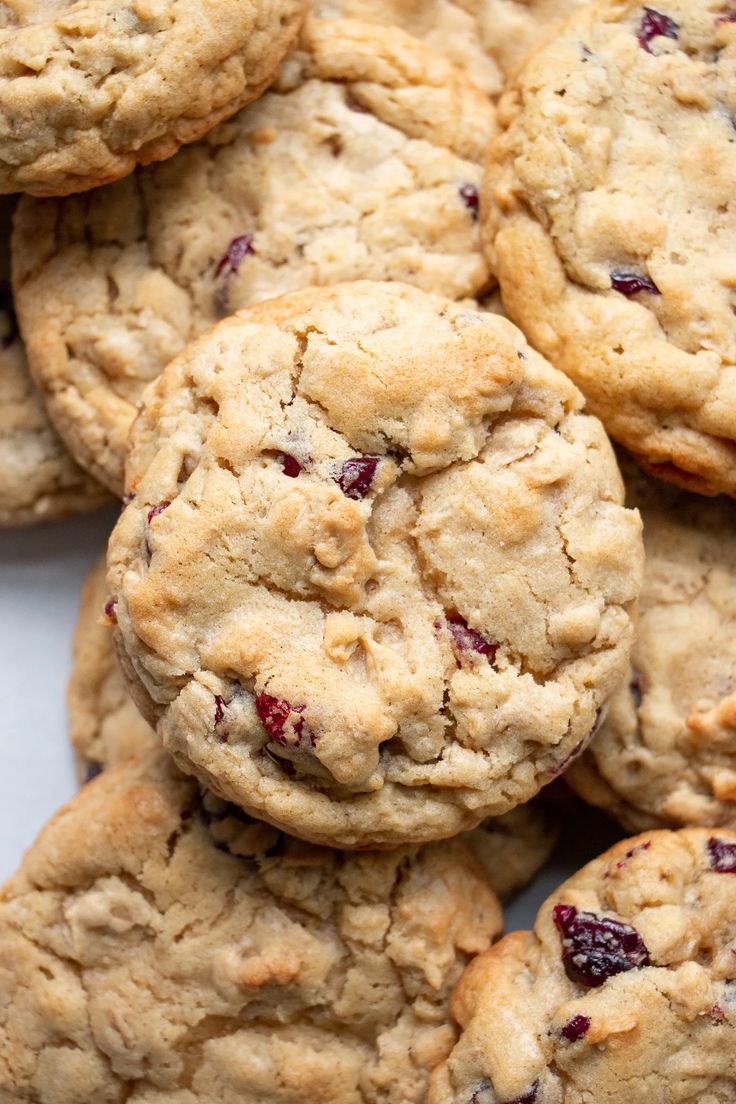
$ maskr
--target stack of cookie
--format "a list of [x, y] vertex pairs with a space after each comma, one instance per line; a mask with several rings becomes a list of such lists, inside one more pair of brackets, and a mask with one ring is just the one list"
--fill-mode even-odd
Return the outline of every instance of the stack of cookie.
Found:
[[[122, 498], [121, 515], [83, 593], [68, 700], [81, 792], [47, 824], [0, 898], [0, 1103], [39, 1104], [670, 1104], [736, 1102], [736, 646], [728, 643], [736, 599], [736, 492], [735, 324], [736, 16], [722, 0], [667, 0], [666, 12], [626, 0], [425, 0], [321, 0], [308, 13], [302, 0], [87, 0], [69, 5], [9, 0], [0, 16], [0, 190], [25, 192], [13, 209], [12, 278], [0, 355], [0, 525], [24, 525]], [[502, 900], [528, 882], [552, 852], [556, 818], [578, 815], [571, 795], [546, 806], [537, 795], [558, 778], [635, 833], [570, 877], [542, 906], [534, 930], [501, 936]]]

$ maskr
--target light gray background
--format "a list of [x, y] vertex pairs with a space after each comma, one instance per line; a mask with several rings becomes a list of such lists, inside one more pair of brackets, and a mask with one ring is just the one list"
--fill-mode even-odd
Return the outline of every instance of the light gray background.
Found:
[[[71, 642], [82, 582], [87, 571], [103, 549], [118, 512], [112, 508], [95, 514], [23, 530], [0, 531], [0, 880], [9, 876], [47, 818], [75, 792], [73, 765], [67, 738], [65, 691], [71, 660]], [[549, 867], [507, 908], [507, 930], [532, 924], [537, 907], [564, 877], [605, 847], [619, 834], [606, 820], [575, 805], [560, 805], [564, 836]]]

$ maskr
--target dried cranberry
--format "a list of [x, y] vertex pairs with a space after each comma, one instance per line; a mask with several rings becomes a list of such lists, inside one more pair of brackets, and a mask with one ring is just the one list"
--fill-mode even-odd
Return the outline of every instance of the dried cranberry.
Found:
[[285, 475], [291, 478], [295, 478], [303, 471], [302, 466], [296, 458], [289, 453], [279, 452], [277, 457], [282, 466], [283, 471]]
[[707, 849], [711, 868], [717, 872], [722, 873], [736, 873], [736, 843], [731, 843], [718, 838], [712, 837], [708, 840]]
[[116, 604], [115, 600], [111, 599], [105, 603], [104, 610], [104, 614], [107, 619], [111, 621], [115, 621], [116, 617], [115, 608]]
[[560, 1035], [569, 1042], [575, 1042], [580, 1040], [587, 1034], [591, 1022], [589, 1017], [581, 1014], [572, 1017], [560, 1030]]
[[716, 24], [736, 23], [736, 12], [731, 12], [724, 15], [716, 18]]
[[592, 988], [599, 987], [609, 978], [620, 973], [647, 966], [650, 962], [649, 953], [639, 933], [632, 927], [609, 917], [602, 917], [590, 912], [580, 912], [573, 906], [559, 903], [553, 907], [553, 920], [561, 936], [563, 951], [562, 959], [566, 974], [573, 981]]
[[634, 855], [641, 853], [650, 849], [651, 843], [648, 841], [638, 844], [626, 851], [622, 859], [618, 860], [616, 864], [616, 869], [623, 869]]
[[492, 642], [475, 630], [469, 627], [466, 620], [459, 613], [446, 613], [446, 619], [454, 647], [461, 652], [473, 651], [482, 655], [490, 655], [493, 662], [499, 644]]
[[223, 721], [224, 717], [225, 702], [222, 696], [216, 694], [215, 699], [214, 723], [216, 727], [218, 725]]
[[98, 776], [103, 772], [103, 766], [99, 761], [91, 760], [87, 760], [84, 769], [84, 784], [88, 783]]
[[678, 38], [679, 26], [672, 18], [652, 8], [644, 7], [644, 13], [642, 17], [637, 35], [638, 43], [646, 52], [652, 53], [649, 43], [657, 37], [665, 37], [676, 40]]
[[463, 184], [458, 190], [462, 201], [471, 213], [474, 222], [478, 219], [479, 198], [477, 186], [471, 184]]
[[372, 456], [366, 456], [348, 459], [342, 465], [339, 475], [336, 480], [341, 489], [346, 496], [353, 499], [361, 499], [365, 497], [370, 489], [381, 458]]
[[216, 269], [216, 276], [220, 276], [224, 272], [228, 277], [237, 273], [240, 265], [246, 256], [256, 254], [253, 245], [254, 238], [252, 234], [244, 234], [233, 239], [228, 246], [226, 252], [220, 260]]
[[636, 273], [618, 271], [613, 273], [611, 278], [612, 288], [627, 297], [631, 298], [642, 292], [661, 296], [660, 290], [650, 278]]
[[150, 524], [152, 520], [160, 514], [171, 505], [170, 501], [162, 501], [162, 502], [154, 506], [148, 511], [147, 520], [148, 524]]
[[[304, 705], [293, 706], [288, 701], [265, 693], [256, 696], [255, 705], [260, 720], [268, 735], [270, 740], [285, 746], [289, 745], [303, 747], [306, 739], [314, 746], [314, 737], [305, 726], [304, 718], [295, 715], [301, 714], [306, 709]], [[285, 731], [287, 724], [291, 718], [294, 738], [290, 738]]]

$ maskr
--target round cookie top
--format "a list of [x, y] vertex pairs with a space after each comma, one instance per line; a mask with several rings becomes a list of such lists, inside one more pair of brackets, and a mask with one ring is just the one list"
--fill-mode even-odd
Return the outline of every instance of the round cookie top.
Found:
[[585, 746], [604, 701], [625, 675], [641, 569], [640, 518], [620, 505], [624, 488], [601, 423], [582, 412], [578, 390], [531, 349], [510, 322], [398, 284], [363, 283], [308, 290], [240, 312], [191, 345], [149, 390], [132, 435], [127, 484], [132, 497], [108, 545], [109, 578], [124, 665], [139, 705], [182, 767], [255, 815], [313, 841], [349, 847], [394, 845], [449, 835], [527, 800]]
[[736, 27], [728, 4], [706, 0], [673, 0], [652, 7], [612, 0], [585, 8], [525, 66], [499, 110], [504, 131], [492, 149], [484, 191], [484, 233], [489, 255], [497, 269], [507, 310], [535, 346], [575, 381], [609, 432], [655, 474], [705, 494], [736, 493], [736, 326], [734, 319], [736, 232], [736, 146], [731, 119], [736, 112]]
[[155, 733], [142, 717], [131, 699], [114, 650], [112, 639], [112, 610], [109, 604], [104, 555], [89, 573], [83, 588], [78, 620], [73, 639], [73, 665], [67, 692], [70, 738], [75, 755], [79, 781], [88, 781], [104, 769], [119, 761], [158, 745]]
[[707, 500], [651, 481], [629, 465], [625, 470], [628, 504], [640, 508], [644, 522], [645, 570], [630, 677], [612, 698], [604, 723], [587, 753], [571, 769], [569, 780], [585, 799], [604, 807], [634, 831], [659, 826], [726, 825], [736, 828], [736, 506], [728, 499]]
[[347, 17], [401, 28], [422, 40], [468, 74], [475, 84], [493, 98], [502, 92], [507, 76], [516, 70], [528, 52], [546, 38], [558, 23], [583, 5], [584, 0], [452, 0], [363, 0], [317, 0], [312, 9], [321, 18]]
[[302, 287], [362, 278], [402, 280], [459, 300], [485, 292], [491, 279], [481, 253], [476, 219], [481, 165], [494, 124], [494, 111], [487, 99], [459, 70], [402, 31], [346, 21], [308, 21], [299, 50], [284, 66], [278, 87], [196, 145], [183, 150], [171, 161], [137, 173], [110, 189], [63, 201], [21, 203], [14, 238], [16, 297], [34, 371], [46, 393], [55, 422], [78, 460], [120, 494], [127, 434], [143, 389], [188, 342], [222, 317], [252, 303]]
[[429, 1071], [448, 1054], [455, 1037], [448, 1015], [449, 992], [470, 956], [487, 948], [500, 929], [499, 905], [473, 858], [460, 841], [358, 856], [315, 848], [284, 836], [203, 792], [161, 753], [114, 767], [88, 786], [44, 829], [0, 899], [0, 1096], [20, 1102], [143, 1100], [155, 1104], [240, 1104], [244, 1101], [421, 1104]]
[[136, 165], [170, 157], [182, 143], [191, 142], [264, 91], [276, 75], [281, 61], [295, 39], [306, 4], [300, 0], [193, 0], [6, 0], [0, 12], [0, 93], [4, 126], [0, 142], [0, 193], [22, 191], [39, 196], [65, 195], [116, 180], [130, 173]]
[[8, 201], [0, 201], [0, 527], [23, 526], [102, 506], [108, 497], [100, 485], [77, 466], [50, 424], [41, 396], [31, 380], [23, 344], [18, 333], [9, 282], [9, 238], [12, 204]]
[[464, 1032], [449, 1058], [433, 1075], [428, 1104], [570, 1104], [587, 1101], [611, 1104], [724, 1104], [736, 1095], [736, 985], [732, 979], [736, 926], [736, 833], [721, 831], [715, 836], [703, 829], [684, 829], [679, 832], [657, 831], [619, 843], [562, 885], [541, 907], [533, 932], [514, 932], [469, 966], [455, 991], [451, 1009]]

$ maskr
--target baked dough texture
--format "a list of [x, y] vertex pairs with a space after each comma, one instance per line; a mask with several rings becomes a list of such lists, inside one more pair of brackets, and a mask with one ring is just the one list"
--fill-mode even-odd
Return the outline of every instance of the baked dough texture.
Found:
[[[68, 690], [70, 737], [75, 754], [80, 782], [85, 783], [116, 764], [159, 746], [154, 730], [144, 721], [131, 699], [113, 647], [114, 611], [108, 603], [104, 556], [91, 570], [84, 586], [78, 622], [74, 637], [74, 662]], [[490, 818], [462, 836], [485, 871], [496, 893], [504, 899], [528, 884], [549, 857], [559, 836], [559, 824], [553, 810], [534, 802], [514, 809], [500, 817]]]
[[67, 694], [70, 739], [75, 755], [79, 781], [87, 781], [102, 770], [139, 753], [158, 746], [154, 732], [141, 715], [130, 697], [113, 647], [112, 632], [114, 612], [108, 601], [104, 555], [90, 571], [83, 588], [78, 619], [73, 640], [73, 664]]
[[0, 527], [24, 526], [95, 508], [108, 500], [103, 488], [74, 462], [50, 423], [41, 395], [31, 380], [23, 343], [18, 332], [9, 279], [9, 237], [13, 203], [0, 200]]
[[429, 1071], [449, 1050], [454, 1040], [447, 1009], [451, 988], [471, 955], [487, 948], [500, 929], [500, 907], [475, 860], [459, 841], [357, 857], [304, 845], [206, 795], [160, 751], [116, 766], [91, 783], [45, 827], [0, 898], [0, 1101], [16, 1104], [238, 1104], [244, 1101], [274, 1104], [421, 1104]]
[[452, 1010], [463, 1031], [459, 1043], [433, 1076], [428, 1104], [690, 1104], [729, 1104], [736, 1095], [736, 987], [732, 978], [736, 935], [736, 833], [687, 828], [678, 832], [656, 831], [621, 842], [569, 879], [542, 905], [533, 931], [514, 932], [470, 964], [453, 995]]
[[603, 725], [588, 751], [571, 768], [568, 780], [583, 798], [608, 810], [631, 830], [692, 825], [736, 827], [736, 508], [729, 498], [710, 500], [661, 485], [638, 472], [631, 463], [624, 467], [628, 505], [640, 508], [644, 523], [645, 573], [630, 675], [612, 699]]
[[652, 473], [703, 494], [736, 493], [736, 325], [733, 318], [736, 281], [736, 143], [731, 120], [736, 113], [736, 28], [729, 5], [711, 0], [676, 0], [649, 8], [627, 0], [605, 0], [582, 10], [526, 64], [498, 109], [502, 133], [492, 147], [481, 207], [488, 258], [498, 273], [506, 309], [534, 345], [582, 389], [592, 412]]
[[417, 37], [468, 74], [477, 86], [493, 98], [503, 91], [507, 77], [515, 71], [528, 53], [552, 33], [559, 23], [582, 6], [585, 0], [317, 0], [312, 10], [322, 18], [349, 17], [369, 22], [399, 27]]
[[307, 5], [302, 0], [6, 0], [0, 10], [0, 193], [22, 191], [39, 196], [66, 195], [113, 181], [130, 173], [137, 164], [163, 160], [260, 95], [276, 76], [283, 57], [295, 39]]
[[110, 540], [108, 582], [115, 605], [117, 641], [136, 701], [182, 768], [246, 810], [306, 839], [345, 847], [388, 846], [448, 836], [527, 801], [583, 750], [609, 695], [626, 674], [642, 557], [639, 515], [622, 507], [623, 486], [608, 439], [572, 384], [534, 352], [509, 322], [403, 285], [364, 282], [330, 289], [311, 289], [240, 312], [191, 345], [147, 393], [132, 435], [126, 507]]
[[459, 71], [404, 31], [349, 21], [307, 21], [298, 50], [284, 66], [277, 88], [168, 162], [137, 172], [113, 187], [63, 201], [22, 201], [14, 233], [14, 276], [19, 315], [32, 367], [58, 428], [77, 460], [120, 495], [127, 434], [143, 389], [188, 342], [224, 316], [250, 304], [305, 286], [365, 278], [404, 281], [455, 299], [480, 296], [493, 282], [481, 253], [477, 220], [481, 167], [495, 123], [492, 103]]

